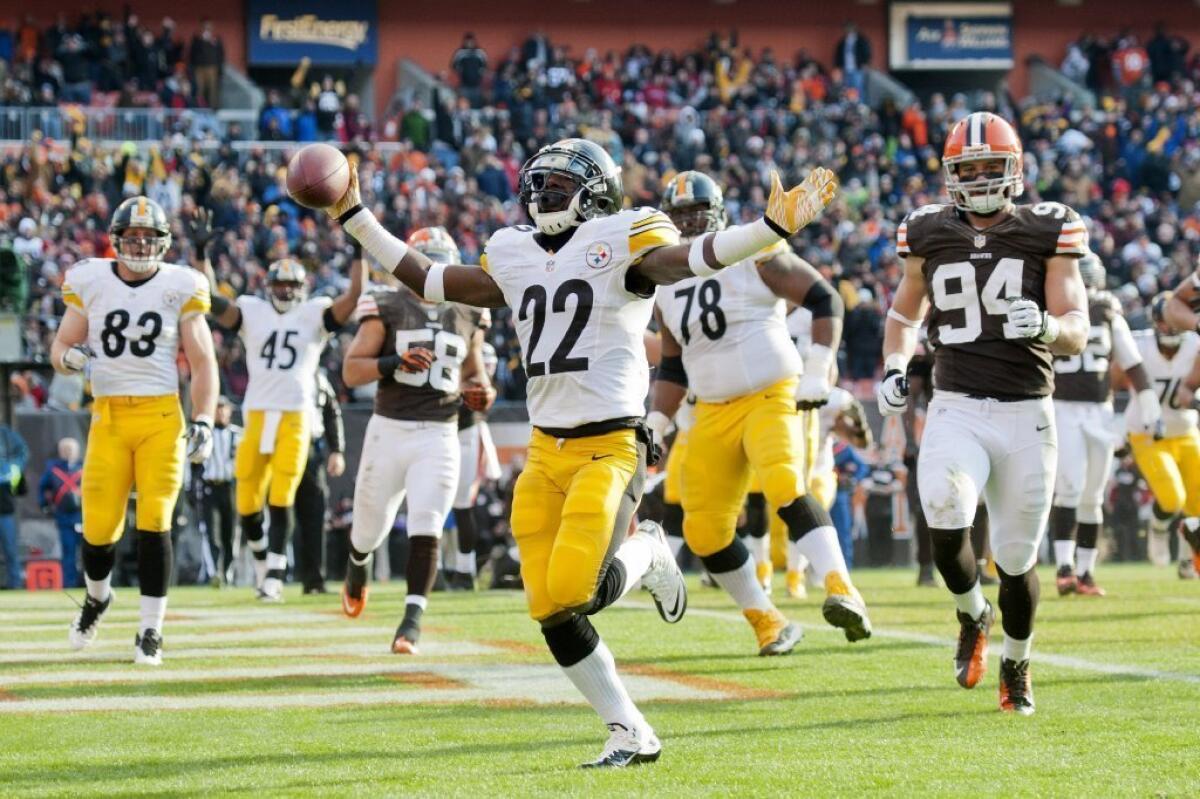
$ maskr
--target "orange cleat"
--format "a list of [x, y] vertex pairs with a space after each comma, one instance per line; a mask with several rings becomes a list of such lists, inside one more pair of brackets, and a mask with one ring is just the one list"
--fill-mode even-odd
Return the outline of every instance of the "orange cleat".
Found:
[[357, 599], [351, 596], [346, 585], [344, 583], [341, 593], [341, 604], [343, 612], [347, 617], [354, 618], [358, 617], [366, 607], [369, 591], [367, 586], [362, 586], [360, 595]]
[[960, 631], [955, 659], [956, 678], [961, 687], [969, 689], [974, 688], [982, 679], [987, 669], [988, 638], [995, 619], [993, 607], [989, 601], [979, 619], [972, 619], [965, 613], [958, 611], [957, 616], [960, 623]]
[[1098, 586], [1090, 573], [1085, 573], [1077, 578], [1075, 590], [1077, 594], [1084, 596], [1093, 596], [1102, 597], [1106, 595], [1104, 589]]
[[419, 650], [415, 642], [411, 641], [402, 634], [398, 634], [393, 641], [391, 647], [392, 653], [403, 655], [415, 655], [419, 654]]
[[1032, 715], [1035, 709], [1028, 660], [1014, 661], [1002, 658], [999, 689], [999, 704], [1001, 712], [1010, 712], [1022, 715]]

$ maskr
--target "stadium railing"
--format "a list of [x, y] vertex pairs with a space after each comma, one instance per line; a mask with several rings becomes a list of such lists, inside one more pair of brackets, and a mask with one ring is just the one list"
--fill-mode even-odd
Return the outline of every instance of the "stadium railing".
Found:
[[66, 105], [55, 107], [7, 107], [0, 109], [0, 139], [9, 142], [27, 142], [38, 132], [45, 138], [66, 139], [76, 132], [94, 141], [160, 141], [164, 138], [179, 133], [191, 139], [202, 139], [209, 135], [219, 138], [223, 136], [231, 122], [239, 122], [245, 131], [256, 131], [257, 113], [247, 110], [225, 110], [216, 112], [206, 109], [131, 108]]

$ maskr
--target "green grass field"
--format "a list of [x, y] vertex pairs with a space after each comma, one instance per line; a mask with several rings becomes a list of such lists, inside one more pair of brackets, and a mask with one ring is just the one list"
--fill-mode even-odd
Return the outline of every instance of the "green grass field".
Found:
[[643, 594], [595, 619], [665, 748], [657, 764], [615, 773], [580, 772], [574, 765], [599, 753], [607, 732], [556, 670], [517, 593], [437, 594], [431, 602], [421, 656], [402, 659], [386, 651], [403, 602], [402, 583], [374, 587], [368, 611], [358, 621], [341, 618], [336, 597], [302, 597], [290, 587], [285, 606], [257, 606], [247, 590], [173, 590], [162, 669], [146, 670], [130, 663], [137, 616], [137, 592], [121, 590], [93, 649], [81, 655], [67, 650], [66, 628], [75, 606], [62, 594], [5, 594], [0, 600], [0, 796], [148, 795], [431, 795], [855, 796], [859, 795], [1194, 796], [1200, 793], [1196, 746], [1200, 690], [1200, 583], [1177, 581], [1173, 570], [1114, 566], [1102, 570], [1107, 599], [1057, 598], [1050, 571], [1042, 571], [1043, 593], [1033, 671], [1038, 711], [1031, 719], [1003, 715], [995, 708], [999, 625], [986, 684], [969, 693], [956, 686], [951, 669], [953, 608], [944, 590], [916, 589], [910, 571], [857, 572], [878, 634], [853, 646], [821, 621], [818, 600], [777, 602], [805, 626], [806, 639], [789, 658], [757, 658], [750, 629], [721, 592], [693, 585], [689, 615], [677, 627], [664, 626]]

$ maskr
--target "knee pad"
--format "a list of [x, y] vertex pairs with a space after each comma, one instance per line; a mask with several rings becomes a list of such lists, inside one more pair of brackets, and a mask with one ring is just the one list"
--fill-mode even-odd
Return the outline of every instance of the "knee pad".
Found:
[[543, 626], [542, 632], [550, 651], [559, 665], [564, 668], [575, 665], [595, 651], [600, 641], [599, 635], [589, 620], [585, 616], [572, 615], [566, 619], [555, 624]]
[[750, 559], [750, 553], [740, 538], [734, 538], [729, 545], [717, 552], [699, 558], [710, 573], [717, 574], [731, 572], [740, 568]]
[[766, 469], [761, 476], [762, 493], [770, 505], [777, 508], [789, 505], [805, 493], [805, 485], [803, 476], [798, 468], [793, 464], [786, 463], [774, 465]]
[[998, 570], [1011, 575], [1023, 575], [1034, 567], [1037, 561], [1037, 548], [1035, 540], [1005, 542], [996, 547], [993, 543], [993, 556]]
[[1076, 479], [1076, 475], [1068, 475], [1060, 472], [1054, 488], [1053, 497], [1053, 504], [1060, 507], [1074, 508], [1078, 507], [1082, 496], [1083, 485], [1082, 480]]
[[685, 541], [693, 553], [702, 558], [724, 549], [735, 539], [737, 513], [703, 512], [684, 513], [683, 530]]
[[922, 508], [929, 526], [935, 529], [959, 529], [973, 526], [978, 502], [978, 491], [972, 479], [965, 471], [943, 468], [922, 468], [918, 474], [919, 489]]
[[831, 516], [815, 497], [807, 495], [799, 498], [789, 505], [778, 509], [776, 513], [787, 525], [789, 541], [797, 541], [809, 532], [820, 527], [834, 527]]

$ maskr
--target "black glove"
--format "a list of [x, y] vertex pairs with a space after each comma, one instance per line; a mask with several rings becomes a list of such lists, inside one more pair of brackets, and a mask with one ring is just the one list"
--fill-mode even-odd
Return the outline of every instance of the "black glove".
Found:
[[191, 219], [186, 222], [186, 232], [191, 245], [195, 251], [198, 259], [203, 260], [208, 257], [208, 251], [213, 239], [217, 237], [221, 231], [212, 229], [212, 210], [199, 206], [195, 211]]

